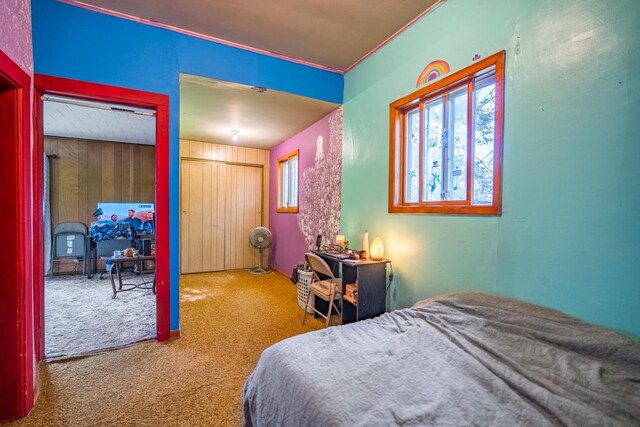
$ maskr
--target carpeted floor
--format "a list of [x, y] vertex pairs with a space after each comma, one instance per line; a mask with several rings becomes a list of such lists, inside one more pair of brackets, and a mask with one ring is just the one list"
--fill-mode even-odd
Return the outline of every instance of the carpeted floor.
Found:
[[[155, 338], [156, 332], [156, 299], [151, 290], [139, 289], [118, 294], [116, 299], [112, 299], [112, 288], [108, 275], [102, 281], [96, 277], [89, 279], [82, 276], [57, 276], [46, 278], [45, 284], [45, 353], [47, 358], [56, 358], [76, 356], [106, 349], [119, 347], [147, 339]], [[140, 276], [125, 272], [123, 283], [138, 283], [153, 280], [151, 275]]]
[[264, 349], [272, 344], [288, 337], [321, 328], [322, 322], [308, 315], [306, 325], [300, 324], [302, 311], [298, 306], [295, 286], [283, 275], [276, 273], [255, 277], [243, 271], [182, 276], [181, 281], [181, 306], [182, 338], [165, 343], [146, 342], [79, 359], [44, 364], [40, 371], [43, 387], [38, 403], [29, 417], [12, 424], [16, 426], [176, 426], [241, 425], [242, 387]]

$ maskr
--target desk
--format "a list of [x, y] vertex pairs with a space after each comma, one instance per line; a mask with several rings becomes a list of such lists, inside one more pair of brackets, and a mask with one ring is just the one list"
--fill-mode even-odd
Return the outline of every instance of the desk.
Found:
[[[357, 299], [354, 303], [342, 298], [342, 324], [349, 323], [378, 316], [385, 312], [386, 304], [386, 264], [390, 261], [385, 259], [379, 260], [359, 260], [341, 259], [335, 255], [319, 251], [313, 252], [325, 260], [333, 272], [334, 276], [342, 278], [342, 291], [344, 296], [347, 284], [357, 284], [358, 291]], [[323, 300], [316, 298], [316, 307], [319, 311], [326, 312], [328, 308]], [[318, 309], [317, 305], [324, 306]]]
[[[141, 289], [152, 289], [153, 293], [156, 294], [156, 281], [155, 274], [152, 282], [145, 282], [144, 280], [140, 283], [123, 283], [121, 274], [122, 270], [122, 265], [126, 262], [143, 262], [149, 260], [155, 261], [155, 256], [140, 256], [136, 257], [102, 257], [100, 258], [113, 264], [109, 271], [113, 294], [113, 299], [115, 299], [118, 293], [140, 288]], [[114, 276], [118, 279], [118, 286], [116, 287]], [[150, 284], [152, 283], [152, 287], [144, 286]], [[122, 286], [128, 286], [125, 288]]]

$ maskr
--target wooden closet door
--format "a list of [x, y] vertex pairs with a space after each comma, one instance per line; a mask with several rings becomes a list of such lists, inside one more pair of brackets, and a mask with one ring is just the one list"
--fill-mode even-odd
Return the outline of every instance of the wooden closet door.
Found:
[[[254, 228], [262, 225], [262, 168], [257, 167], [234, 165], [227, 165], [226, 171], [227, 177], [226, 213], [225, 226], [225, 269], [253, 268], [259, 265], [259, 252], [249, 244], [249, 234]], [[265, 265], [267, 256], [265, 252]]]
[[224, 269], [224, 239], [225, 213], [224, 209], [225, 199], [226, 177], [225, 171], [226, 165], [220, 163], [182, 160], [181, 220], [181, 273], [189, 273], [219, 271]]

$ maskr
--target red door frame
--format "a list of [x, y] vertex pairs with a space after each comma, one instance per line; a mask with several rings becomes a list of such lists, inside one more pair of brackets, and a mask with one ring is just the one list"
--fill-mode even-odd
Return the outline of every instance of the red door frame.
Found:
[[[169, 96], [160, 94], [51, 76], [36, 74], [34, 78], [34, 107], [35, 111], [34, 122], [35, 154], [34, 158], [35, 200], [43, 200], [44, 184], [42, 179], [44, 146], [43, 129], [43, 94], [59, 95], [96, 101], [117, 103], [139, 107], [155, 109], [156, 113], [156, 187], [155, 191], [156, 227], [156, 271], [157, 341], [165, 341], [170, 339], [169, 232]], [[42, 233], [43, 227], [42, 209], [35, 209], [34, 231], [36, 246], [33, 255], [38, 273], [35, 277], [36, 286], [34, 292], [35, 305], [36, 353], [38, 360], [44, 359], [44, 292], [43, 263], [44, 249]]]
[[0, 422], [25, 416], [33, 406], [34, 392], [34, 366], [33, 317], [30, 310], [33, 305], [32, 282], [33, 265], [31, 260], [32, 246], [32, 200], [30, 174], [32, 146], [30, 137], [31, 121], [30, 109], [31, 77], [0, 49], [0, 107], [3, 111], [0, 116], [0, 209], [3, 225], [3, 246], [6, 252], [12, 254], [11, 261], [6, 263], [0, 276], [0, 345], [2, 349], [0, 359]]

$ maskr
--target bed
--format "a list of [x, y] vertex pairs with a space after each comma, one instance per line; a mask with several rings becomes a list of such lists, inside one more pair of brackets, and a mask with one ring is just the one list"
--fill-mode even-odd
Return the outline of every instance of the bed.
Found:
[[244, 426], [276, 426], [338, 425], [361, 426], [388, 425], [640, 425], [640, 342], [580, 321], [552, 310], [512, 300], [476, 293], [453, 293], [425, 300], [411, 308], [394, 311], [373, 319], [296, 336], [278, 343], [265, 350], [244, 387], [243, 418]]

